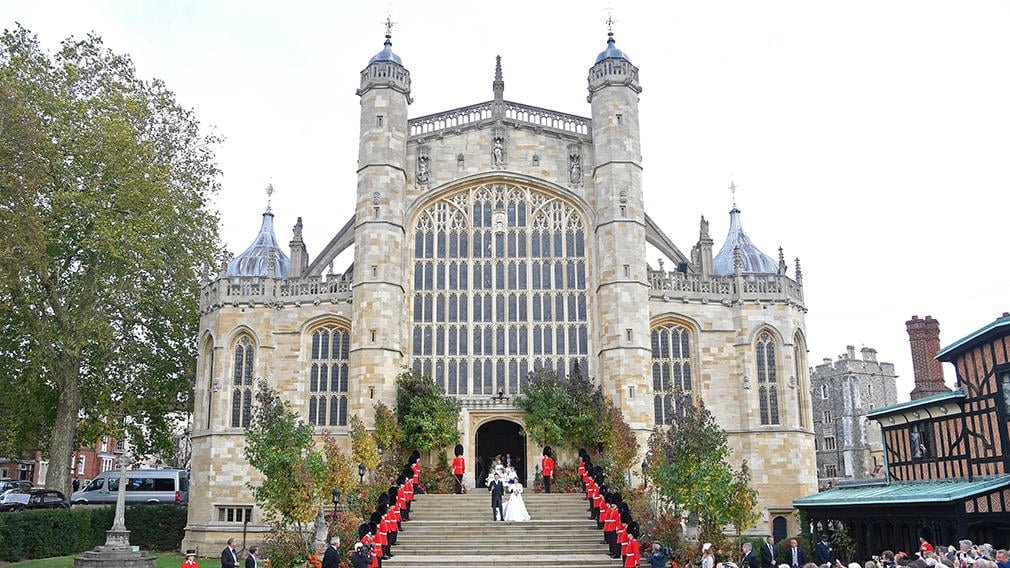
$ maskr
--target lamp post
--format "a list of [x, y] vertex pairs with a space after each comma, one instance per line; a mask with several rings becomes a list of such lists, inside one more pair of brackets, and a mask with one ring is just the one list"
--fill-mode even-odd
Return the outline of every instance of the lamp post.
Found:
[[364, 463], [358, 463], [359, 484], [363, 483], [363, 477], [365, 473], [366, 467]]
[[647, 471], [649, 467], [649, 463], [648, 463], [647, 459], [644, 459], [641, 465], [642, 474], [644, 482], [645, 488], [648, 489], [648, 482]]
[[377, 452], [380, 458], [383, 454], [384, 450], [384, 448], [382, 444], [378, 444], [377, 448]]
[[332, 492], [332, 501], [334, 506], [332, 519], [333, 523], [336, 523], [338, 519], [338, 515], [337, 510], [340, 502], [341, 496], [341, 492], [339, 488], [335, 486]]

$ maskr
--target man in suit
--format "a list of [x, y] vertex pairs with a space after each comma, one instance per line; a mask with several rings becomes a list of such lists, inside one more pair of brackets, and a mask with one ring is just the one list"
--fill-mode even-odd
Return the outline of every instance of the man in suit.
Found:
[[833, 565], [835, 560], [835, 556], [833, 548], [826, 533], [821, 535], [821, 541], [816, 544], [815, 549], [815, 560], [820, 565], [826, 564]]
[[245, 568], [257, 568], [257, 564], [258, 546], [253, 546], [249, 548], [249, 553], [245, 561]]
[[235, 546], [236, 546], [236, 538], [229, 538], [226, 547], [221, 554], [221, 568], [238, 568], [237, 553]]
[[[489, 488], [491, 494], [492, 520], [500, 520], [504, 522], [504, 515], [502, 505], [504, 487], [499, 475], [496, 473], [492, 482]], [[495, 512], [497, 512], [497, 517], [495, 516]]]
[[777, 564], [777, 555], [774, 542], [774, 538], [771, 536], [767, 536], [765, 544], [762, 545], [760, 553], [761, 559], [761, 564], [763, 568], [776, 568]]
[[322, 564], [322, 568], [339, 568], [340, 561], [337, 547], [340, 545], [340, 539], [338, 536], [334, 536], [331, 540], [329, 545], [325, 552]]
[[757, 560], [752, 551], [752, 546], [749, 542], [742, 545], [742, 556], [739, 564], [739, 568], [760, 568]]
[[791, 568], [800, 568], [806, 564], [806, 560], [805, 553], [802, 548], [800, 548], [796, 539], [791, 539], [789, 549], [786, 553], [785, 561], [789, 564]]

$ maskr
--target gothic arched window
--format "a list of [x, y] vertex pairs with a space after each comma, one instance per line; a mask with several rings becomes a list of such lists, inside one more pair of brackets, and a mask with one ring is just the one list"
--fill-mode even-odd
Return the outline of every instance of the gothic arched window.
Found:
[[322, 327], [312, 332], [311, 355], [309, 378], [308, 423], [318, 426], [346, 426], [348, 422], [348, 387], [349, 369], [348, 365], [350, 337], [348, 330], [335, 327]]
[[232, 401], [231, 426], [245, 428], [249, 426], [252, 412], [254, 363], [255, 363], [255, 347], [248, 336], [243, 336], [237, 342], [234, 349], [233, 370]]
[[780, 423], [779, 416], [777, 364], [777, 355], [775, 342], [771, 334], [767, 332], [762, 332], [757, 339], [757, 369], [760, 418], [762, 425], [776, 425]]
[[692, 373], [690, 333], [685, 326], [671, 324], [653, 329], [651, 333], [652, 359], [652, 372], [654, 399], [654, 415], [656, 424], [670, 424], [674, 413], [677, 400], [676, 393], [690, 393], [692, 389]]
[[520, 394], [530, 372], [540, 368], [564, 373], [577, 363], [585, 370], [589, 351], [588, 340], [586, 233], [582, 215], [573, 205], [559, 198], [527, 187], [504, 183], [488, 183], [434, 201], [419, 212], [413, 226], [413, 262], [411, 357], [414, 371], [431, 377], [448, 395]]

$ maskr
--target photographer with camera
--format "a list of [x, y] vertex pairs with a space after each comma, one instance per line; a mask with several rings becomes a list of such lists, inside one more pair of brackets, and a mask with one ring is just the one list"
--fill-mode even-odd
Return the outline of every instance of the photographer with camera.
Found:
[[351, 564], [353, 568], [368, 568], [372, 562], [372, 557], [368, 546], [360, 542], [355, 543], [354, 549], [350, 557]]
[[652, 553], [649, 555], [648, 560], [651, 568], [666, 568], [668, 560], [671, 554], [671, 550], [658, 542], [654, 542], [652, 545]]

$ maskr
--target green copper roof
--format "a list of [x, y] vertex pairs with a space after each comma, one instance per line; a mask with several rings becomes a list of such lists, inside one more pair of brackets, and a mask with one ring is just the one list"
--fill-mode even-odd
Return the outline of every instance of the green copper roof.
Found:
[[795, 507], [804, 508], [861, 505], [885, 505], [923, 503], [947, 503], [959, 501], [972, 496], [984, 493], [1010, 485], [1010, 475], [1000, 475], [969, 481], [965, 478], [958, 479], [905, 482], [865, 486], [841, 487], [806, 496], [792, 501]]
[[974, 332], [943, 349], [941, 349], [935, 358], [941, 361], [951, 361], [978, 339], [1005, 326], [1010, 326], [1010, 315], [1005, 314], [986, 326]]
[[926, 407], [938, 403], [953, 399], [962, 399], [966, 396], [963, 390], [954, 390], [956, 391], [934, 395], [917, 400], [909, 401], [875, 409], [866, 413], [866, 418], [876, 418], [897, 412], [918, 408]]

